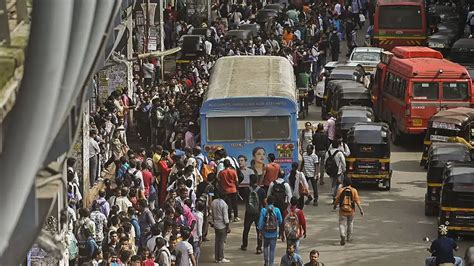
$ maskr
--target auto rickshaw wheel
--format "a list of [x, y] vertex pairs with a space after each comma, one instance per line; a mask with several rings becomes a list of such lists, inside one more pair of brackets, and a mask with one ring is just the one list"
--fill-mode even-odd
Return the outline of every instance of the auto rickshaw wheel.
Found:
[[384, 180], [383, 183], [383, 190], [386, 191], [390, 191], [391, 187], [391, 178]]

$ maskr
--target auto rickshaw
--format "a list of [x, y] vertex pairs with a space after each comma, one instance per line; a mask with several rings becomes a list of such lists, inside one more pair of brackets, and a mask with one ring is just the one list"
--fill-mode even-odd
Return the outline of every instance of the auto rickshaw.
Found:
[[324, 93], [321, 110], [321, 118], [323, 119], [327, 119], [332, 106], [332, 100], [336, 91], [338, 87], [344, 86], [351, 87], [358, 87], [363, 86], [363, 85], [356, 81], [352, 80], [330, 80], [326, 86]]
[[347, 133], [350, 128], [359, 122], [374, 122], [375, 120], [373, 112], [370, 107], [360, 106], [345, 106], [340, 108], [336, 117], [336, 133], [342, 136], [345, 142], [347, 138]]
[[226, 32], [226, 38], [232, 39], [234, 38], [238, 40], [243, 40], [241, 41], [247, 42], [253, 38], [254, 37], [252, 31], [248, 30], [238, 29], [234, 30], [230, 30]]
[[474, 109], [462, 107], [452, 108], [454, 109], [443, 110], [434, 115], [429, 121], [424, 141], [424, 147], [420, 165], [426, 167], [427, 154], [430, 146], [433, 142], [448, 142], [450, 137], [458, 137], [462, 138], [469, 143], [474, 142]]
[[425, 198], [425, 216], [437, 215], [439, 210], [439, 204], [442, 184], [443, 182], [443, 169], [446, 163], [455, 161], [462, 162], [470, 162], [471, 160], [470, 151], [468, 147], [461, 143], [433, 143], [429, 150], [427, 163], [428, 169], [426, 177], [427, 187]]
[[192, 61], [200, 57], [205, 55], [206, 52], [204, 43], [205, 37], [201, 35], [184, 35], [183, 37], [181, 49], [176, 58], [176, 64], [179, 65], [179, 64], [186, 65]]
[[446, 225], [448, 228], [448, 236], [453, 237], [460, 235], [474, 235], [474, 163], [470, 162], [451, 162], [446, 165], [443, 174], [443, 181], [440, 204], [440, 210], [438, 219], [439, 225]]
[[353, 86], [349, 86], [348, 84], [341, 85], [337, 85], [335, 91], [331, 100], [331, 103], [329, 111], [329, 115], [334, 116], [334, 118], [341, 107], [346, 106], [363, 106], [370, 107], [372, 106], [371, 97], [369, 90], [361, 84], [355, 83], [357, 84]]
[[462, 38], [458, 40], [453, 44], [453, 45], [450, 52], [450, 60], [457, 63], [464, 65], [474, 64], [474, 38]]
[[347, 143], [351, 151], [350, 156], [346, 158], [347, 170], [347, 177], [349, 177], [355, 182], [374, 182], [379, 184], [386, 190], [390, 190], [391, 184], [392, 171], [390, 168], [390, 133], [388, 125], [384, 123], [376, 123], [371, 122], [367, 123], [357, 123], [347, 132]]

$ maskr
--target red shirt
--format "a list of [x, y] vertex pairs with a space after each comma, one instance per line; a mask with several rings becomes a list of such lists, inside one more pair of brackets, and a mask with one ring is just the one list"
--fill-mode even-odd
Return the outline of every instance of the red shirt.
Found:
[[238, 179], [237, 173], [234, 169], [230, 168], [227, 168], [219, 172], [218, 179], [219, 184], [225, 194], [237, 193], [237, 189]]
[[143, 183], [145, 190], [145, 196], [148, 198], [150, 192], [150, 188], [152, 184], [153, 180], [153, 176], [151, 172], [148, 170], [143, 170], [142, 173], [143, 180], [144, 184]]
[[265, 166], [265, 175], [263, 179], [263, 186], [264, 186], [268, 187], [271, 183], [277, 179], [280, 173], [280, 165], [274, 162], [270, 163]]

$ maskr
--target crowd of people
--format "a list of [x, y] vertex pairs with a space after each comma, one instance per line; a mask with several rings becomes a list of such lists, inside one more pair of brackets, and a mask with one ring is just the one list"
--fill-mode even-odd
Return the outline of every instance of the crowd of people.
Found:
[[[221, 56], [256, 55], [278, 55], [286, 57], [294, 66], [296, 74], [305, 73], [298, 81], [309, 86], [317, 83], [319, 72], [326, 62], [326, 55], [330, 52], [333, 60], [339, 60], [340, 41], [347, 40], [349, 48], [355, 45], [355, 25], [361, 26], [371, 5], [365, 0], [354, 0], [346, 7], [338, 2], [318, 2], [299, 8], [291, 6], [285, 7], [278, 18], [261, 27], [261, 35], [247, 42], [224, 37], [227, 30], [239, 24], [254, 22], [256, 11], [262, 8], [262, 3], [254, 1], [231, 3], [225, 1], [214, 7], [219, 17], [208, 26], [211, 34], [206, 37], [206, 56], [197, 58], [188, 65], [180, 65], [168, 80], [161, 80], [159, 60], [152, 58], [136, 66], [133, 90], [130, 94], [127, 89], [114, 91], [91, 118], [89, 154], [90, 172], [90, 187], [103, 180], [103, 186], [89, 209], [83, 205], [80, 184], [81, 178], [76, 172], [73, 159], [68, 159], [69, 237], [69, 249], [70, 263], [101, 265], [198, 265], [200, 260], [200, 245], [211, 238], [210, 227], [214, 229], [215, 262], [222, 263], [229, 262], [224, 253], [227, 234], [231, 232], [231, 224], [241, 222], [238, 206], [240, 201], [245, 204], [244, 222], [241, 249], [247, 251], [249, 231], [254, 223], [258, 236], [255, 253], [262, 254], [265, 265], [274, 265], [277, 238], [287, 242], [287, 251], [281, 258], [281, 265], [304, 265], [300, 251], [301, 241], [306, 237], [307, 225], [303, 209], [308, 203], [318, 207], [318, 185], [323, 185], [325, 172], [331, 180], [334, 208], [339, 207], [341, 245], [350, 240], [356, 204], [362, 212], [359, 195], [349, 180], [344, 178], [345, 164], [344, 156], [348, 156], [350, 152], [339, 136], [335, 135], [334, 120], [314, 127], [309, 122], [302, 133], [301, 148], [303, 161], [294, 163], [289, 174], [285, 174], [276, 162], [274, 154], [268, 154], [268, 162], [260, 170], [250, 167], [244, 154], [233, 158], [222, 149], [215, 152], [213, 158], [206, 157], [200, 150], [199, 111], [214, 63]], [[172, 8], [167, 9], [165, 17], [167, 33], [165, 40], [167, 47], [171, 47], [180, 36], [189, 32], [193, 26], [178, 4], [176, 11]], [[311, 250], [308, 265], [324, 265], [319, 260], [319, 251]]]

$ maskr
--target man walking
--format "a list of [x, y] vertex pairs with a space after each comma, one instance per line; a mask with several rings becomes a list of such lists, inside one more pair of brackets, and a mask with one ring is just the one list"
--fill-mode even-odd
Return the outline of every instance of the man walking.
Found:
[[303, 159], [302, 164], [303, 168], [303, 172], [308, 181], [312, 184], [314, 198], [310, 194], [307, 200], [306, 200], [305, 204], [309, 204], [314, 199], [313, 204], [314, 206], [318, 206], [318, 189], [317, 184], [318, 186], [319, 172], [319, 160], [318, 156], [314, 152], [314, 148], [311, 144], [307, 146], [307, 150], [303, 154]]
[[277, 179], [279, 175], [280, 171], [280, 166], [279, 164], [274, 162], [275, 160], [275, 155], [271, 152], [268, 156], [269, 163], [265, 166], [265, 168], [263, 180], [263, 187], [267, 192], [271, 183]]
[[318, 161], [320, 162], [319, 169], [319, 177], [320, 181], [319, 183], [320, 185], [324, 185], [324, 180], [323, 182], [325, 170], [324, 165], [326, 151], [327, 151], [330, 145], [330, 143], [327, 135], [324, 131], [324, 126], [321, 122], [317, 125], [317, 129], [313, 136], [312, 141], [312, 143], [315, 149], [315, 153], [316, 153], [318, 157]]
[[305, 266], [324, 266], [324, 263], [320, 262], [319, 259], [319, 251], [318, 251], [314, 249], [312, 251], [311, 249], [309, 256], [310, 262], [307, 263], [303, 265]]
[[229, 214], [229, 219], [233, 210], [234, 217], [233, 221], [236, 222], [240, 221], [240, 218], [238, 216], [237, 193], [238, 176], [236, 171], [233, 167], [228, 159], [225, 159], [223, 163], [225, 169], [219, 172], [218, 176], [218, 180], [219, 186], [225, 196], [225, 200], [229, 208], [228, 210]]
[[336, 139], [332, 144], [328, 151], [326, 152], [325, 159], [325, 168], [326, 172], [332, 180], [332, 189], [333, 201], [334, 201], [338, 187], [342, 183], [342, 179], [343, 179], [346, 166], [345, 158], [343, 154], [339, 149], [340, 141]]
[[298, 255], [295, 251], [295, 244], [287, 244], [287, 249], [286, 253], [281, 259], [280, 265], [283, 266], [295, 266], [293, 265], [299, 266], [303, 266], [303, 261], [300, 255]]
[[259, 219], [258, 228], [260, 230], [259, 235], [260, 238], [263, 239], [264, 245], [264, 260], [266, 266], [273, 266], [274, 263], [276, 244], [278, 237], [278, 230], [282, 223], [282, 216], [280, 210], [274, 206], [274, 199], [272, 195], [267, 198], [267, 207], [261, 210]]
[[255, 174], [251, 174], [249, 180], [250, 178], [250, 186], [248, 195], [246, 198], [246, 209], [244, 221], [244, 227], [243, 231], [242, 240], [241, 250], [247, 250], [248, 240], [248, 235], [251, 227], [254, 222], [256, 227], [257, 233], [257, 243], [256, 254], [262, 254], [262, 239], [258, 236], [260, 232], [258, 226], [260, 211], [263, 208], [266, 195], [264, 190], [258, 185], [258, 178]]
[[222, 196], [218, 189], [216, 190], [214, 195], [215, 199], [213, 201], [211, 205], [211, 209], [213, 218], [213, 226], [215, 230], [215, 263], [227, 263], [231, 261], [224, 257], [224, 244], [227, 238], [227, 234], [231, 232], [229, 223], [228, 206], [222, 198]]
[[345, 245], [346, 241], [351, 243], [352, 237], [353, 224], [355, 213], [355, 206], [356, 204], [362, 216], [365, 215], [361, 206], [361, 202], [358, 193], [356, 189], [352, 187], [352, 182], [350, 178], [345, 178], [343, 182], [343, 187], [338, 190], [334, 203], [333, 208], [336, 209], [339, 205], [339, 221], [340, 241], [340, 245]]
[[290, 202], [290, 206], [284, 212], [284, 234], [288, 245], [293, 244], [295, 245], [295, 252], [298, 253], [301, 238], [306, 238], [306, 218], [303, 211], [297, 207], [298, 201], [297, 197], [292, 197]]

